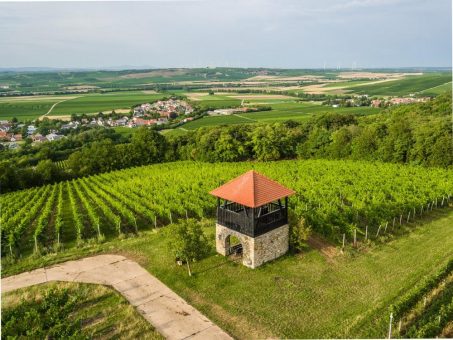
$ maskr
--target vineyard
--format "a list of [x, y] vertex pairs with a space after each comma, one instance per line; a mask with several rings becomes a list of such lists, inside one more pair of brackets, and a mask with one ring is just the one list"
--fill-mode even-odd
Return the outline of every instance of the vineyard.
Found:
[[295, 190], [297, 194], [290, 199], [290, 209], [299, 217], [303, 217], [313, 230], [340, 243], [343, 235], [348, 239], [375, 239], [397, 230], [402, 225], [429, 213], [433, 209], [447, 206], [452, 199], [453, 189], [453, 171], [447, 170], [379, 163], [343, 161], [312, 160], [308, 161], [286, 161], [262, 163], [210, 163], [177, 162], [135, 168], [103, 174], [7, 194], [1, 196], [1, 222], [3, 254], [22, 254], [54, 249], [61, 246], [70, 247], [78, 245], [88, 240], [103, 240], [162, 226], [187, 217], [213, 217], [215, 212], [215, 199], [208, 194], [210, 190], [252, 168]]
[[445, 268], [443, 268], [434, 276], [426, 280], [421, 282], [405, 295], [396, 304], [391, 307], [392, 315], [398, 321], [397, 327], [394, 331], [394, 335], [406, 338], [424, 338], [451, 337], [453, 333], [452, 325], [453, 315], [453, 260], [450, 260]]

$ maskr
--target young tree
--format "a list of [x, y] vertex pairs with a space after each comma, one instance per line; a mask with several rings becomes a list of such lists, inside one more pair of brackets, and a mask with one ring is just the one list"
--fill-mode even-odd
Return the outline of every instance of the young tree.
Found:
[[186, 262], [189, 276], [192, 275], [190, 264], [191, 261], [198, 260], [204, 257], [209, 253], [210, 247], [208, 240], [204, 234], [200, 224], [195, 219], [189, 219], [181, 222], [181, 223], [168, 227], [169, 243], [169, 247], [174, 254], [176, 259], [185, 260]]

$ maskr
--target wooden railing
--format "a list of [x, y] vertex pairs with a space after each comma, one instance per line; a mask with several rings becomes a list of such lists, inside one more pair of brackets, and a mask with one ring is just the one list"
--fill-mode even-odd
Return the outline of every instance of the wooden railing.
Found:
[[239, 211], [230, 210], [233, 206], [227, 205], [226, 207], [220, 206], [217, 209], [217, 219], [218, 223], [248, 236], [255, 237], [288, 223], [287, 214], [287, 208], [284, 206], [278, 206], [278, 208], [258, 217], [253, 218], [254, 211], [250, 210], [248, 215], [244, 209], [235, 209]]

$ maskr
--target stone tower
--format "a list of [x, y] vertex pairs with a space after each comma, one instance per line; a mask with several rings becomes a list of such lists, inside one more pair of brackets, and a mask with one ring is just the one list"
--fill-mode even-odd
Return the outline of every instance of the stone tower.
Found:
[[234, 250], [230, 246], [230, 239], [232, 235], [238, 238], [242, 247], [243, 263], [246, 267], [255, 268], [264, 263], [280, 257], [288, 251], [289, 243], [288, 208], [288, 197], [295, 192], [252, 170], [211, 191], [210, 194], [217, 197], [216, 249], [216, 251], [226, 257]]

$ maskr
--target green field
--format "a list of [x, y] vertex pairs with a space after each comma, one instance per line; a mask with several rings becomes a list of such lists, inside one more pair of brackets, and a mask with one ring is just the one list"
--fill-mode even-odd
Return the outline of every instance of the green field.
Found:
[[334, 108], [330, 106], [325, 106], [318, 104], [303, 102], [289, 102], [285, 103], [270, 104], [273, 110], [237, 114], [226, 116], [215, 116], [211, 117], [207, 116], [192, 122], [183, 125], [184, 129], [193, 130], [202, 127], [225, 125], [260, 123], [269, 123], [280, 122], [288, 120], [305, 121], [315, 114], [319, 114], [331, 112], [348, 114], [346, 113], [365, 115], [372, 114], [380, 112], [380, 109], [368, 107]]
[[411, 76], [403, 79], [368, 85], [354, 87], [354, 92], [358, 94], [366, 94], [372, 96], [401, 96], [421, 92], [428, 89], [451, 82], [452, 78], [451, 73], [443, 72], [445, 73], [429, 73], [419, 76]]
[[52, 106], [56, 104], [48, 116], [68, 116], [72, 114], [95, 113], [114, 110], [125, 109], [129, 110], [134, 105], [151, 102], [171, 95], [169, 94], [148, 94], [142, 92], [117, 92], [105, 94], [82, 94], [66, 96], [43, 96], [27, 97], [23, 98], [19, 97], [10, 97], [0, 98], [0, 119], [9, 119], [16, 117], [19, 121], [36, 119], [47, 113]]
[[438, 95], [447, 92], [447, 91], [451, 93], [452, 91], [452, 82], [448, 82], [450, 83], [447, 83], [425, 90], [421, 92], [422, 94], [431, 95]]
[[[16, 337], [20, 335], [24, 338], [44, 339], [47, 335], [51, 338], [67, 338], [92, 339], [114, 338], [119, 339], [131, 339], [139, 337], [149, 339], [163, 339], [127, 300], [111, 288], [101, 285], [78, 283], [60, 283], [49, 283], [25, 288], [2, 294], [2, 338]], [[63, 332], [62, 326], [66, 328]], [[19, 317], [21, 322], [17, 322]]]
[[14, 97], [16, 98], [0, 98], [0, 119], [11, 119], [15, 117], [20, 121], [33, 120], [48, 112], [54, 103], [63, 99], [59, 99], [54, 97], [48, 98], [50, 97], [35, 98], [29, 99], [21, 98]]
[[[28, 258], [8, 268], [12, 273], [18, 270], [26, 270], [44, 265], [101, 252], [118, 252], [131, 258], [138, 259], [140, 264], [221, 327], [238, 339], [267, 338], [382, 338], [386, 336], [390, 306], [422, 279], [428, 278], [453, 258], [453, 235], [450, 230], [453, 223], [453, 212], [449, 210], [435, 211], [429, 219], [411, 224], [412, 232], [387, 244], [359, 251], [348, 248], [345, 254], [327, 257], [316, 249], [309, 249], [297, 255], [290, 254], [254, 270], [248, 269], [237, 262], [212, 253], [209, 257], [194, 264], [192, 277], [188, 277], [186, 269], [175, 265], [173, 257], [166, 245], [168, 237], [164, 229], [154, 232], [145, 232], [142, 237], [113, 241], [108, 243], [81, 247], [55, 255], [50, 255], [39, 258]], [[206, 220], [204, 229], [214, 247], [214, 221]]]
[[147, 102], [151, 102], [166, 97], [162, 94], [146, 94], [142, 92], [114, 92], [116, 93], [83, 95], [83, 96], [60, 103], [52, 110], [51, 115], [66, 115], [88, 113], [97, 113], [101, 111], [108, 111], [122, 109], [130, 109], [132, 106], [141, 104]]

